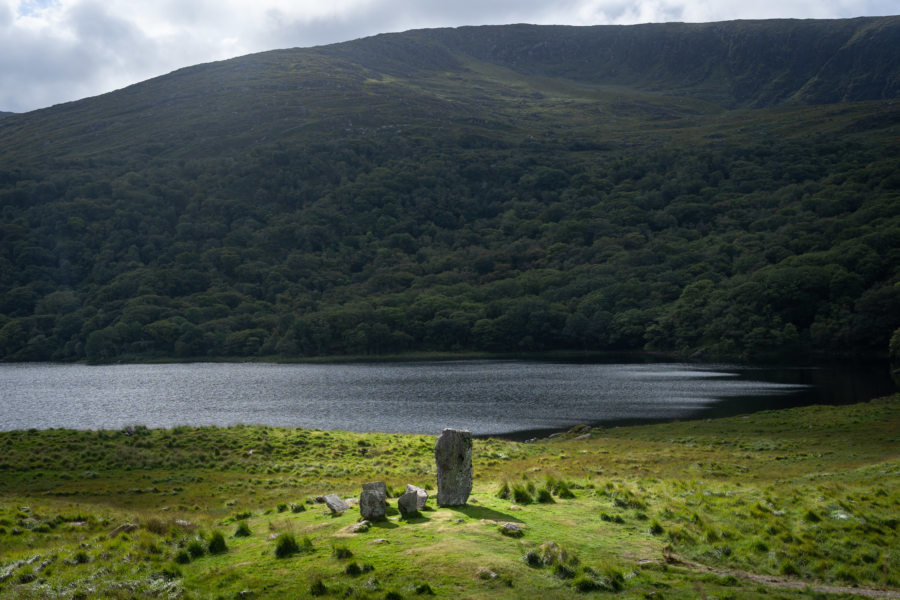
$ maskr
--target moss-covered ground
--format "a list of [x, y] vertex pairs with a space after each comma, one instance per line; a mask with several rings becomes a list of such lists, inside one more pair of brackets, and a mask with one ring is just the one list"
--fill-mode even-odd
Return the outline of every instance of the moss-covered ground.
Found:
[[[900, 399], [899, 395], [859, 405], [792, 409], [718, 420], [603, 429], [578, 428], [564, 435], [531, 443], [490, 439], [474, 441], [475, 486], [469, 505], [458, 508], [429, 507], [418, 516], [402, 519], [392, 498], [387, 520], [354, 532], [360, 514], [356, 506], [336, 517], [314, 498], [332, 492], [351, 499], [366, 481], [383, 480], [395, 496], [410, 482], [434, 492], [433, 436], [311, 431], [252, 426], [157, 430], [135, 427], [119, 431], [28, 430], [0, 433], [0, 598], [300, 598], [313, 596], [359, 598], [557, 598], [614, 596], [622, 598], [765, 598], [900, 597]], [[501, 532], [503, 523], [519, 524], [522, 535]]]

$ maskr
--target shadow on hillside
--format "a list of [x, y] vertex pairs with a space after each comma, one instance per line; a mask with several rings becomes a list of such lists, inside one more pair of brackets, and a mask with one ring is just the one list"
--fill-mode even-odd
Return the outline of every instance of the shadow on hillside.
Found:
[[452, 511], [461, 513], [466, 516], [473, 519], [480, 519], [513, 522], [522, 522], [521, 520], [506, 513], [504, 513], [482, 506], [468, 504], [464, 506], [448, 507], [443, 507]]

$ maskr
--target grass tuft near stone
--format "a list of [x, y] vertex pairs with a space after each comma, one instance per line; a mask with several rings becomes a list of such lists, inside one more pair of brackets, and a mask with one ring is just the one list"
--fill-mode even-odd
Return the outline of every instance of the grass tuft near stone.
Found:
[[543, 504], [549, 504], [555, 502], [550, 491], [545, 488], [541, 488], [537, 494], [537, 502]]
[[534, 499], [531, 493], [524, 484], [516, 483], [511, 490], [512, 498], [515, 503], [521, 505], [534, 503]]

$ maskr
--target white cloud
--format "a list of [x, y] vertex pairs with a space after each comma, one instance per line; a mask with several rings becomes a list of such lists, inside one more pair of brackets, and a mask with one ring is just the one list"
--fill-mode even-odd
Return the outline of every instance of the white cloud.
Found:
[[835, 18], [896, 13], [894, 0], [669, 0], [460, 0], [450, 3], [440, 0], [201, 0], [0, 0], [0, 110], [25, 111], [108, 91], [186, 66], [275, 48], [309, 46], [348, 40], [373, 34], [414, 28], [527, 22], [541, 24], [622, 24], [675, 21], [699, 22], [738, 19], [787, 18]]

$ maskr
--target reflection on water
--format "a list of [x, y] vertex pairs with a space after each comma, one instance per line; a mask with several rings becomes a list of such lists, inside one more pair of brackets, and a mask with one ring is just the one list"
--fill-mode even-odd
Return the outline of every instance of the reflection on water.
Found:
[[[709, 367], [681, 364], [576, 364], [516, 361], [460, 361], [374, 364], [286, 365], [264, 364], [199, 364], [98, 366], [30, 364], [0, 366], [0, 430], [36, 428], [117, 429], [134, 423], [150, 426], [260, 424], [308, 428], [435, 434], [445, 427], [464, 428], [481, 435], [567, 428], [580, 423], [596, 424], [720, 416], [800, 404], [853, 402], [891, 392], [890, 378], [821, 369], [764, 370], [720, 365]], [[841, 397], [828, 396], [835, 387], [843, 391]]]

